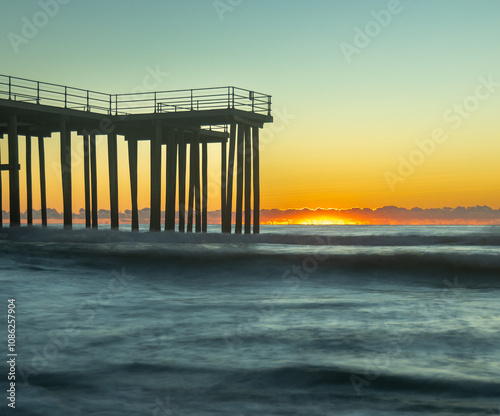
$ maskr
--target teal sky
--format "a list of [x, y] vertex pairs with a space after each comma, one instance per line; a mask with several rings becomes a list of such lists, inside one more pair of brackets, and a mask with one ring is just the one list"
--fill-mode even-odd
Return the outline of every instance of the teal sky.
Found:
[[[15, 54], [8, 33], [22, 34], [23, 17], [31, 21], [42, 9], [38, 1], [2, 0], [0, 49], [3, 57], [0, 73], [113, 93], [126, 93], [141, 86], [149, 68], [157, 68], [169, 74], [158, 83], [157, 90], [233, 85], [273, 95], [274, 107], [296, 116], [286, 128], [277, 132], [263, 153], [263, 165], [272, 175], [263, 191], [268, 208], [290, 206], [299, 196], [301, 187], [314, 182], [298, 205], [312, 206], [316, 194], [317, 205], [344, 208], [360, 205], [374, 207], [386, 204], [434, 206], [480, 203], [500, 206], [500, 180], [493, 184], [491, 176], [498, 172], [493, 154], [500, 155], [497, 132], [500, 89], [481, 105], [479, 110], [457, 134], [453, 145], [447, 144], [418, 172], [395, 192], [388, 189], [383, 173], [398, 168], [398, 156], [411, 153], [416, 139], [429, 136], [432, 130], [445, 125], [442, 117], [445, 110], [474, 92], [480, 76], [491, 76], [500, 82], [500, 55], [497, 50], [500, 37], [500, 4], [498, 0], [347, 0], [343, 1], [305, 0], [166, 0], [150, 1], [70, 0], [25, 44]], [[391, 21], [348, 63], [341, 49], [342, 43], [354, 44], [355, 28], [363, 30], [374, 18], [372, 13], [387, 9], [397, 1], [400, 13], [391, 15]], [[450, 192], [450, 177], [462, 175], [464, 163], [476, 172], [470, 183], [461, 180], [464, 189], [477, 190], [477, 181], [481, 182], [483, 193], [468, 197], [456, 190], [446, 198], [432, 198], [427, 196]], [[305, 176], [288, 189], [284, 184], [290, 182], [287, 172], [296, 171], [305, 159]], [[324, 178], [342, 178], [342, 184], [330, 182]], [[329, 192], [346, 196], [328, 200]], [[331, 163], [323, 156], [331, 154]]]

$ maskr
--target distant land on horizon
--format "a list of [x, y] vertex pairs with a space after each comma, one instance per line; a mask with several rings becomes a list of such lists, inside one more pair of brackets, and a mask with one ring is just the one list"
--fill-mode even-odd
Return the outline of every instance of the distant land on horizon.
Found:
[[[308, 208], [298, 209], [261, 209], [261, 223], [265, 225], [500, 225], [500, 209], [494, 209], [490, 207], [477, 205], [473, 207], [458, 207], [430, 208], [424, 209], [416, 207], [410, 209], [393, 206], [386, 206], [374, 209], [366, 208], [334, 209], [317, 208], [313, 209]], [[63, 214], [52, 208], [48, 208], [47, 213], [50, 223], [58, 223], [62, 221]], [[208, 211], [208, 224], [220, 224], [220, 210]], [[144, 208], [139, 211], [139, 223], [144, 224], [149, 224], [149, 208]], [[109, 223], [110, 211], [105, 209], [100, 209], [98, 214], [100, 223], [104, 224]], [[131, 222], [131, 210], [120, 211], [120, 223], [125, 224]], [[85, 211], [82, 207], [79, 212], [72, 215], [75, 223], [85, 222]], [[33, 220], [41, 220], [41, 210], [33, 210]], [[9, 219], [8, 211], [3, 211], [3, 219]], [[26, 220], [26, 212], [22, 214], [22, 219]], [[164, 211], [161, 216], [164, 218]]]

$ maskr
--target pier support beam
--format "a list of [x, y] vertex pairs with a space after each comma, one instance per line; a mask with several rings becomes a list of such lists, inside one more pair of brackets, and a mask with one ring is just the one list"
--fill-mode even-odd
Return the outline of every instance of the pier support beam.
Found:
[[130, 181], [131, 190], [132, 218], [132, 231], [139, 231], [138, 205], [138, 173], [137, 169], [138, 151], [138, 145], [136, 137], [129, 137], [128, 140], [129, 167]]
[[9, 116], [8, 151], [10, 168], [9, 169], [9, 184], [10, 226], [12, 227], [21, 226], [20, 216], [19, 171], [18, 139], [18, 132], [17, 117], [15, 114]]
[[251, 151], [252, 147], [251, 126], [247, 125], [245, 127], [245, 163], [244, 174], [245, 184], [244, 188], [245, 202], [245, 234], [251, 234], [251, 184], [252, 176], [251, 178], [252, 155]]
[[[4, 170], [0, 169], [0, 228], [4, 227], [3, 226], [3, 194], [2, 179], [2, 175], [3, 171]], [[1, 163], [1, 151], [0, 153], [0, 165]], [[1, 138], [3, 141], [3, 134], [2, 132]]]
[[96, 137], [93, 133], [90, 137], [90, 160], [91, 182], [91, 193], [92, 205], [91, 209], [92, 215], [92, 228], [97, 230], [98, 226], [98, 210], [97, 187], [97, 174], [96, 151]]
[[66, 120], [62, 119], [60, 123], [61, 159], [61, 172], [62, 178], [64, 222], [64, 228], [72, 228], [72, 203], [71, 162], [71, 132], [67, 125]]
[[253, 209], [254, 211], [253, 226], [253, 230], [254, 234], [260, 234], [260, 167], [259, 134], [259, 127], [253, 127], [253, 183], [254, 205]]
[[117, 150], [117, 133], [112, 133], [108, 135], [108, 157], [109, 179], [110, 203], [111, 229], [114, 230], [119, 230], [119, 213], [118, 190], [118, 173]]
[[195, 144], [191, 140], [190, 147], [190, 157], [189, 170], [190, 174], [189, 174], [188, 197], [188, 205], [187, 226], [187, 232], [190, 233], [193, 231], [193, 209], [194, 205], [195, 173]]
[[[3, 226], [3, 194], [2, 175], [3, 171], [4, 170], [0, 169], [0, 228], [4, 227]], [[2, 132], [1, 138], [3, 141], [4, 136]], [[1, 151], [0, 153], [0, 165], [1, 163]]]
[[202, 232], [202, 226], [201, 221], [202, 219], [201, 212], [200, 171], [200, 131], [196, 130], [194, 133], [194, 150], [195, 158], [194, 169], [195, 179], [194, 183], [195, 209], [196, 224], [195, 229], [197, 233]]
[[244, 169], [244, 145], [245, 127], [241, 122], [238, 126], [237, 155], [237, 174], [236, 197], [236, 218], [235, 233], [240, 234], [242, 233], [242, 224], [243, 196], [243, 187], [244, 183], [243, 179]]
[[91, 228], [91, 212], [90, 189], [90, 172], [89, 149], [89, 137], [88, 133], [83, 135], [84, 159], [84, 182], [85, 204], [85, 222], [86, 228]]
[[33, 223], [33, 209], [32, 186], [32, 164], [31, 139], [31, 135], [26, 135], [26, 180], [27, 207], [27, 225], [32, 227]]
[[177, 132], [177, 139], [179, 152], [178, 155], [179, 186], [179, 232], [185, 232], [185, 218], [186, 186], [186, 144], [184, 141], [184, 132], [180, 128]]
[[227, 192], [225, 212], [225, 233], [231, 233], [232, 229], [232, 217], [233, 187], [234, 165], [236, 143], [237, 125], [233, 122], [230, 127], [229, 159], [228, 161], [227, 184]]
[[151, 155], [150, 153], [151, 169], [151, 191], [150, 226], [150, 231], [160, 231], [161, 227], [161, 149], [163, 128], [161, 123], [157, 121], [155, 135], [151, 140], [150, 147]]
[[208, 148], [207, 150], [208, 145], [205, 141], [202, 145], [202, 232], [207, 233], [208, 217]]
[[46, 182], [45, 165], [45, 161], [44, 138], [42, 134], [38, 138], [39, 167], [40, 186], [41, 206], [41, 210], [42, 226], [47, 228], [47, 213], [46, 190]]
[[227, 196], [227, 142], [223, 142], [221, 145], [221, 230], [224, 234], [226, 231], [227, 221], [226, 216], [227, 204], [226, 200]]
[[167, 139], [167, 150], [166, 173], [166, 196], [165, 219], [165, 231], [175, 231], [175, 217], [176, 195], [176, 185], [177, 179], [176, 175], [177, 169], [176, 162], [177, 164], [177, 144], [174, 129], [169, 127]]

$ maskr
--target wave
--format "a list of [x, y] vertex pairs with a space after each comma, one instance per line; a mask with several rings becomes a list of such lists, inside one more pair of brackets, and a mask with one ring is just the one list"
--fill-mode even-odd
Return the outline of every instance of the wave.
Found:
[[72, 231], [31, 229], [24, 229], [8, 230], [4, 235], [1, 255], [12, 259], [17, 257], [19, 263], [29, 270], [39, 270], [52, 265], [45, 264], [48, 260], [67, 259], [75, 261], [86, 267], [100, 267], [119, 262], [124, 267], [165, 267], [200, 268], [208, 273], [211, 268], [238, 268], [240, 274], [257, 272], [265, 268], [289, 268], [294, 265], [301, 267], [307, 272], [328, 272], [334, 269], [354, 271], [387, 271], [407, 274], [430, 275], [446, 273], [469, 273], [481, 277], [500, 274], [499, 250], [494, 243], [500, 244], [500, 236], [483, 234], [447, 237], [443, 236], [354, 236], [332, 237], [282, 235], [223, 235], [215, 234], [193, 235], [173, 233], [141, 233], [81, 230]]
[[352, 386], [364, 379], [366, 388], [388, 392], [398, 392], [402, 393], [411, 392], [416, 394], [420, 393], [447, 394], [459, 397], [497, 397], [500, 393], [500, 382], [469, 379], [463, 379], [440, 377], [422, 377], [397, 374], [383, 373], [371, 378], [371, 383], [362, 374], [358, 375], [346, 369], [334, 367], [291, 366], [280, 368], [246, 371], [237, 378], [243, 384], [258, 380], [266, 380], [269, 385], [280, 387], [290, 386], [304, 389], [320, 387], [327, 387], [343, 385]]
[[[356, 387], [366, 393], [370, 391], [392, 394], [428, 394], [461, 398], [495, 398], [500, 394], [500, 382], [475, 379], [437, 376], [413, 376], [401, 374], [383, 373], [370, 377], [370, 381], [363, 375], [338, 367], [310, 366], [304, 365], [250, 369], [204, 368], [175, 365], [157, 365], [135, 362], [121, 365], [108, 365], [102, 371], [112, 377], [118, 376], [122, 379], [141, 376], [158, 377], [163, 375], [170, 377], [196, 376], [204, 380], [212, 380], [211, 387], [216, 390], [228, 389], [241, 390], [252, 390], [256, 388], [276, 390], [299, 389], [307, 391], [335, 388], [339, 391], [343, 390], [355, 395]], [[99, 389], [95, 384], [94, 372], [87, 374], [80, 372], [74, 374], [66, 372], [46, 372], [33, 376], [29, 380], [30, 384], [47, 388], [83, 389], [90, 390]]]
[[[40, 243], [50, 242], [61, 243], [109, 244], [118, 243], [141, 243], [159, 244], [163, 243], [182, 244], [262, 244], [312, 246], [356, 246], [387, 247], [396, 246], [400, 247], [415, 246], [500, 246], [500, 227], [494, 227], [487, 231], [483, 227], [479, 227], [477, 232], [471, 232], [469, 227], [468, 232], [445, 235], [438, 234], [434, 231], [430, 234], [413, 233], [413, 234], [402, 233], [400, 228], [393, 233], [376, 234], [356, 233], [339, 235], [333, 231], [329, 234], [304, 235], [300, 234], [270, 234], [246, 235], [213, 233], [207, 234], [168, 232], [161, 232], [157, 233], [83, 229], [77, 230], [69, 230], [28, 227], [12, 228], [4, 228], [0, 235], [0, 239], [7, 242], [12, 241]], [[426, 227], [427, 231], [432, 228]]]

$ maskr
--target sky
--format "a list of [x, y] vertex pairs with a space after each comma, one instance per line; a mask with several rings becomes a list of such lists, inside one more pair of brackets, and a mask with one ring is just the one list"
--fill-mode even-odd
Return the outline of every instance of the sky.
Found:
[[[498, 51], [500, 4], [497, 0], [335, 0], [218, 0], [118, 1], [102, 0], [1, 0], [0, 32], [1, 74], [10, 75], [110, 93], [128, 93], [141, 88], [163, 90], [233, 85], [272, 95], [274, 123], [265, 127], [261, 139], [261, 205], [263, 209], [337, 208], [375, 208], [392, 205], [410, 209], [486, 205], [498, 210], [500, 206], [500, 137], [500, 55]], [[126, 144], [119, 140], [120, 211], [131, 208]], [[55, 169], [48, 168], [48, 206], [62, 209], [62, 189]], [[76, 159], [73, 170], [74, 212], [83, 206], [83, 164]], [[45, 140], [49, 168], [58, 164], [58, 135]], [[141, 177], [149, 177], [148, 143], [141, 143], [139, 151]], [[219, 167], [219, 148], [210, 148], [210, 178], [216, 181]], [[108, 185], [104, 179], [99, 185], [100, 208], [109, 208]], [[139, 208], [149, 206], [148, 181], [139, 186]], [[221, 207], [216, 186], [210, 187], [209, 210]], [[103, 140], [98, 175], [106, 179], [106, 146]], [[1, 141], [2, 163], [6, 163], [6, 140]], [[24, 157], [24, 139], [20, 139], [21, 165]], [[73, 137], [74, 148], [82, 147], [80, 138]], [[35, 209], [37, 205], [38, 185], [35, 179]], [[4, 201], [8, 194], [4, 174]], [[22, 187], [26, 173], [21, 170]], [[37, 146], [32, 146], [36, 161]]]

